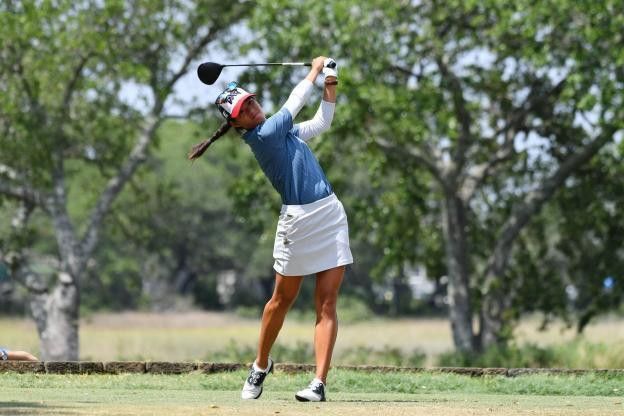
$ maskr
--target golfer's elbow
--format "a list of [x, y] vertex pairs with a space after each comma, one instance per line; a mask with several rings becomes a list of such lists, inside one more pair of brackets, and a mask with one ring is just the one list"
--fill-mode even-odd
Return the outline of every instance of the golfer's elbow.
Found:
[[323, 119], [320, 124], [319, 127], [317, 134], [321, 134], [325, 132], [330, 129], [332, 122], [332, 118], [328, 119]]

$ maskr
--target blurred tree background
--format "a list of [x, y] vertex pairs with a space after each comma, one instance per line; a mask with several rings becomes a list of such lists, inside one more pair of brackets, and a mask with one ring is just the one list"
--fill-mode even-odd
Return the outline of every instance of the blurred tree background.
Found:
[[[581, 332], [598, 314], [622, 310], [624, 255], [620, 240], [624, 226], [622, 144], [624, 60], [621, 29], [624, 19], [616, 1], [579, 2], [566, 0], [504, 2], [499, 0], [428, 2], [372, 0], [325, 3], [290, 0], [217, 2], [213, 1], [5, 2], [0, 7], [1, 61], [0, 150], [0, 309], [4, 313], [33, 315], [44, 344], [66, 333], [65, 348], [48, 350], [47, 358], [76, 357], [79, 311], [120, 310], [238, 309], [257, 314], [273, 288], [272, 243], [280, 200], [237, 135], [229, 133], [193, 165], [184, 158], [188, 149], [219, 126], [218, 113], [174, 89], [181, 77], [191, 77], [199, 61], [308, 61], [319, 55], [333, 56], [339, 62], [339, 100], [332, 129], [310, 144], [348, 212], [355, 263], [348, 269], [343, 291], [345, 297], [381, 315], [449, 315], [456, 349], [470, 353], [508, 342], [517, 319], [530, 311], [542, 314], [544, 327], [560, 317]], [[266, 111], [278, 109], [305, 71], [280, 69], [250, 70], [235, 76], [249, 89], [256, 91]], [[295, 308], [307, 309], [310, 303], [310, 282], [306, 282]], [[320, 97], [320, 89], [298, 119], [312, 117]], [[231, 70], [224, 69], [217, 86], [231, 80]], [[167, 111], [172, 107], [184, 109], [173, 118]], [[139, 98], [129, 102], [128, 88]]]

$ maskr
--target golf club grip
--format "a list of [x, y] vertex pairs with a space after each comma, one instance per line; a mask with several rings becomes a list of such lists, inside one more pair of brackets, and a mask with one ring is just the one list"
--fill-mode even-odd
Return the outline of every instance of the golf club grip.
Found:
[[222, 66], [228, 66], [311, 66], [311, 63], [299, 62], [286, 62], [282, 63], [267, 63], [245, 64], [228, 64]]

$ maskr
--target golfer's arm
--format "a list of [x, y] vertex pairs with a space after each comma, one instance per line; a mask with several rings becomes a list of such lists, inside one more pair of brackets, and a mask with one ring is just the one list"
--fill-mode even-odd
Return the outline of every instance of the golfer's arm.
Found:
[[313, 66], [304, 80], [303, 80], [294, 88], [285, 104], [284, 104], [282, 108], [286, 108], [291, 113], [293, 120], [310, 97], [315, 81], [322, 69]]
[[314, 84], [307, 78], [303, 80], [294, 88], [286, 102], [284, 104], [282, 108], [286, 108], [291, 114], [293, 119], [295, 118], [303, 106], [309, 98], [312, 92]]
[[307, 121], [303, 122], [298, 125], [299, 129], [298, 136], [301, 140], [307, 141], [312, 138], [322, 133], [330, 128], [332, 122], [335, 109], [335, 102], [325, 101], [325, 95], [314, 117]]
[[[323, 99], [323, 100], [331, 103], [335, 103], [336, 101], [336, 93], [337, 85], [333, 84], [324, 84]], [[336, 77], [327, 77], [326, 81], [332, 82], [336, 81]]]
[[[310, 120], [299, 124], [299, 138], [306, 141], [322, 133], [330, 128], [334, 116], [336, 99], [336, 85], [324, 84], [323, 99], [314, 117]], [[326, 81], [335, 82], [335, 77], [329, 77]]]

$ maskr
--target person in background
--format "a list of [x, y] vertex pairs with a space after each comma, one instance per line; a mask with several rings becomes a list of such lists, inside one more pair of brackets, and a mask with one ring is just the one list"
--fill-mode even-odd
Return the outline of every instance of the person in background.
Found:
[[37, 357], [27, 352], [23, 351], [15, 351], [9, 350], [5, 348], [0, 347], [0, 360], [5, 361], [9, 360], [16, 361], [39, 361]]

